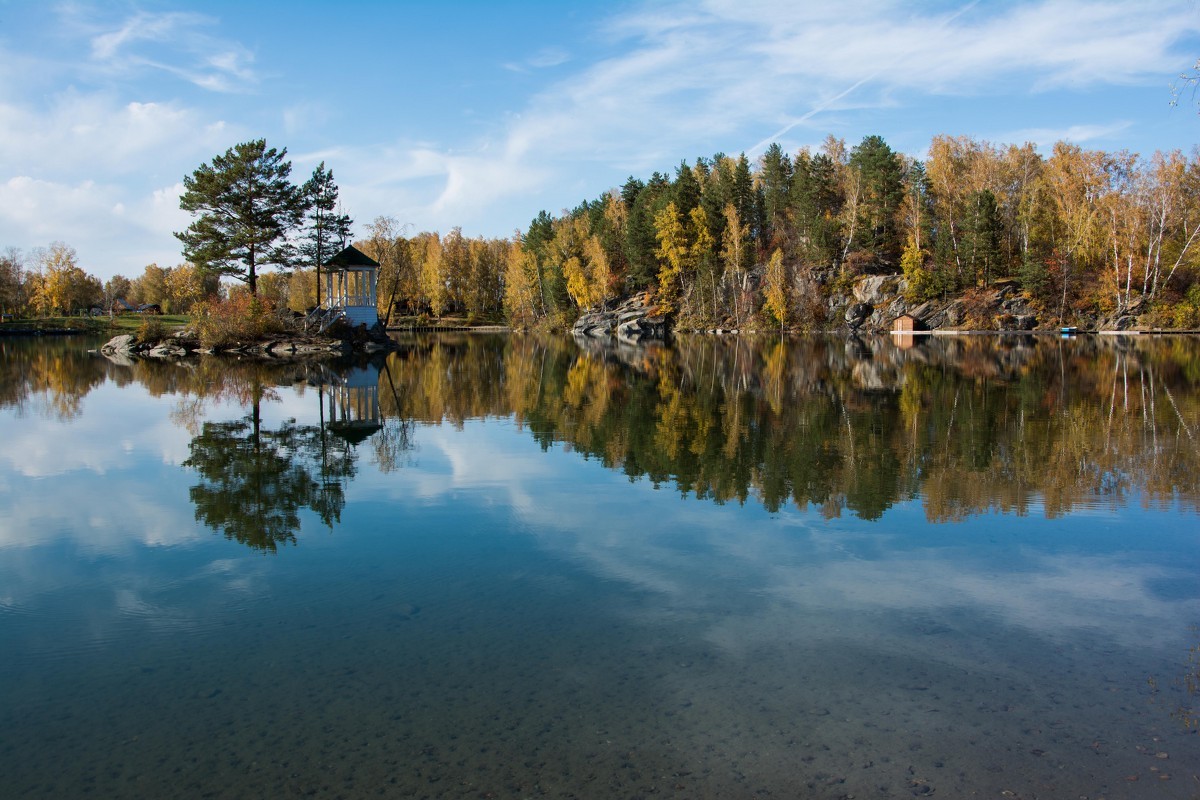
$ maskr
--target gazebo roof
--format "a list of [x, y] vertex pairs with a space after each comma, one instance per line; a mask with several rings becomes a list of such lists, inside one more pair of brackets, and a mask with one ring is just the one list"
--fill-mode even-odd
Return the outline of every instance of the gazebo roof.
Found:
[[384, 427], [380, 423], [369, 420], [356, 420], [349, 422], [334, 422], [327, 425], [328, 430], [353, 445], [359, 445]]
[[377, 268], [381, 265], [351, 244], [327, 260], [324, 266], [328, 267], [349, 268]]

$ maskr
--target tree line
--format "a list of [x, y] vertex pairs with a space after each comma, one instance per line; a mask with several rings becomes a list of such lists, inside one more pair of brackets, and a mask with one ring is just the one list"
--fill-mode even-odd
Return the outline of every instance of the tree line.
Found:
[[[1143, 322], [1168, 327], [1200, 327], [1200, 159], [1175, 151], [1144, 157], [1127, 151], [1107, 152], [1058, 141], [1045, 156], [1033, 144], [997, 145], [967, 137], [935, 136], [923, 161], [895, 152], [881, 136], [868, 136], [853, 147], [830, 135], [821, 147], [788, 153], [774, 143], [757, 160], [720, 153], [637, 178], [555, 216], [544, 210], [509, 238], [466, 237], [462, 231], [411, 233], [393, 217], [377, 217], [356, 244], [381, 263], [378, 291], [381, 317], [457, 314], [524, 327], [568, 325], [580, 312], [634, 293], [649, 292], [655, 305], [685, 327], [821, 327], [830, 308], [865, 274], [901, 274], [906, 298], [914, 303], [978, 292], [1002, 283], [1017, 286], [1046, 319], [1064, 322], [1092, 316], [1141, 315]], [[337, 206], [338, 188], [324, 163], [300, 186], [292, 184], [286, 154], [258, 140], [236, 146], [186, 177], [181, 206], [195, 216], [191, 227], [178, 234], [185, 258], [202, 276], [234, 278], [277, 305], [302, 310], [319, 302], [317, 267], [348, 239], [352, 220]], [[0, 304], [48, 309], [79, 304], [56, 277], [47, 289], [14, 290], [8, 256], [0, 273]], [[64, 259], [40, 263], [47, 276]]]
[[650, 291], [658, 308], [687, 327], [763, 325], [821, 327], [831, 295], [845, 294], [856, 278], [873, 274], [903, 274], [906, 298], [914, 302], [970, 294], [1003, 283], [1017, 285], [1047, 319], [1070, 320], [1090, 315], [1148, 314], [1152, 324], [1181, 327], [1200, 326], [1200, 160], [1177, 151], [1142, 157], [1125, 151], [1110, 153], [1060, 141], [1044, 156], [1032, 144], [999, 146], [967, 137], [935, 136], [923, 161], [893, 151], [881, 136], [867, 136], [855, 147], [829, 136], [820, 149], [787, 153], [773, 143], [757, 161], [720, 154], [680, 163], [672, 175], [656, 172], [644, 180], [631, 176], [623, 185], [555, 216], [543, 211], [510, 239], [465, 239], [460, 231], [402, 236], [392, 218], [377, 219], [359, 245], [381, 262], [381, 302], [404, 312], [502, 317], [519, 326], [567, 324], [581, 312], [635, 292]]

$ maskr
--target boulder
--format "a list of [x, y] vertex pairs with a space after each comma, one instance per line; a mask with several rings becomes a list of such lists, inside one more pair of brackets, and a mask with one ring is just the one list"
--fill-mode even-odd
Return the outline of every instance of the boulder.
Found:
[[852, 291], [854, 299], [860, 303], [868, 304], [874, 307], [885, 303], [897, 294], [897, 277], [888, 275], [878, 275], [866, 277], [860, 280], [855, 284]]
[[123, 334], [112, 338], [100, 348], [101, 352], [105, 354], [115, 354], [120, 353], [127, 354], [132, 352], [137, 343], [136, 336], [129, 334]]
[[165, 341], [159, 343], [148, 352], [147, 355], [156, 358], [181, 358], [187, 356], [188, 352], [185, 348], [176, 344]]
[[874, 311], [874, 307], [869, 303], [863, 302], [858, 302], [850, 305], [846, 310], [844, 316], [845, 321], [852, 329], [856, 329], [860, 327]]

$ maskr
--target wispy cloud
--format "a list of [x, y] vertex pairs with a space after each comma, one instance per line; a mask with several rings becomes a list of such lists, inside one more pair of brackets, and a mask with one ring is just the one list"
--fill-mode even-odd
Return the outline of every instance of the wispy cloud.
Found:
[[1019, 143], [1032, 142], [1040, 148], [1047, 148], [1059, 141], [1067, 141], [1081, 145], [1095, 140], [1112, 138], [1129, 129], [1133, 123], [1123, 119], [1110, 124], [1069, 126], [1065, 128], [1030, 128], [1017, 130], [1002, 134], [999, 138], [1005, 142]]
[[571, 55], [563, 48], [550, 46], [541, 49], [519, 62], [509, 62], [504, 64], [505, 69], [516, 72], [527, 72], [534, 70], [550, 68], [559, 66], [569, 61]]
[[[1143, 108], [1094, 100], [1131, 84], [1160, 86], [1165, 110], [1171, 77], [1194, 62], [1200, 19], [1191, 0], [1020, 0], [1010, 3], [948, 4], [875, 0], [831, 6], [782, 0], [703, 0], [627, 4], [589, 28], [587, 41], [528, 45], [485, 85], [442, 86], [450, 111], [488, 107], [465, 128], [445, 125], [446, 116], [378, 102], [370, 108], [371, 124], [346, 131], [346, 116], [305, 90], [304, 74], [289, 74], [286, 87], [270, 77], [286, 62], [274, 61], [270, 31], [253, 47], [237, 40], [239, 12], [160, 11], [161, 6], [65, 4], [41, 15], [43, 41], [25, 45], [0, 35], [0, 183], [13, 206], [0, 210], [0, 242], [33, 246], [16, 209], [35, 207], [60, 229], [53, 235], [91, 253], [93, 241], [108, 241], [107, 229], [54, 211], [57, 197], [76, 198], [62, 209], [81, 208], [89, 191], [95, 209], [167, 209], [156, 197], [202, 161], [249, 136], [285, 137], [299, 168], [301, 152], [318, 153], [335, 169], [348, 210], [360, 221], [387, 214], [420, 228], [505, 235], [543, 208], [555, 211], [605, 191], [627, 175], [672, 168], [681, 158], [719, 151], [756, 155], [772, 140], [790, 150], [819, 143], [828, 132], [854, 140], [869, 132], [884, 135], [895, 148], [918, 154], [933, 133], [968, 134], [1001, 142], [1070, 140], [1100, 147], [1146, 134]], [[1006, 112], [969, 117], [959, 108], [994, 103]], [[167, 229], [146, 250], [177, 251]], [[228, 96], [265, 85], [273, 90], [251, 98]], [[348, 82], [361, 77], [350, 63], [339, 66]], [[484, 104], [472, 91], [496, 92]]]
[[116, 174], [143, 173], [160, 157], [173, 152], [205, 152], [229, 134], [224, 122], [207, 122], [199, 112], [174, 102], [122, 102], [110, 93], [85, 93], [69, 90], [52, 98], [44, 106], [0, 104], [0, 162], [15, 174], [29, 174], [42, 177], [83, 172], [93, 177]]
[[63, 24], [90, 41], [90, 66], [112, 75], [128, 77], [150, 70], [164, 72], [206, 90], [218, 92], [248, 91], [260, 80], [253, 67], [254, 53], [239, 43], [223, 39], [210, 33], [218, 21], [210, 16], [191, 12], [155, 12], [137, 11], [123, 19], [113, 20], [102, 18], [94, 8], [66, 4], [59, 9]]

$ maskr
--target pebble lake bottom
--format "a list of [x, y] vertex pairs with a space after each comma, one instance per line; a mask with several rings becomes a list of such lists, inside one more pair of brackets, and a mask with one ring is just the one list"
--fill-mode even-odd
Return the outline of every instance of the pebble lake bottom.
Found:
[[[1163, 505], [1133, 493], [1117, 504], [1101, 496], [1051, 515], [1037, 502], [1020, 514], [987, 509], [949, 522], [930, 522], [931, 484], [872, 518], [789, 504], [771, 511], [755, 500], [718, 502], [604, 464], [564, 441], [540, 442], [531, 416], [483, 415], [435, 422], [414, 411], [404, 458], [390, 461], [364, 439], [352, 471], [343, 470], [344, 505], [333, 515], [302, 508], [294, 538], [273, 549], [252, 547], [205, 524], [198, 440], [250, 415], [243, 395], [215, 398], [183, 425], [184, 394], [109, 377], [91, 387], [69, 416], [43, 413], [55, 400], [51, 390], [0, 410], [0, 435], [18, 452], [0, 466], [0, 769], [6, 798], [383, 797], [1194, 798], [1200, 791], [1194, 676], [1200, 603], [1197, 511], [1186, 497]], [[253, 416], [261, 431], [280, 430], [322, 425], [318, 390], [275, 383]], [[1196, 405], [1175, 387], [1171, 396], [1189, 427]]]

